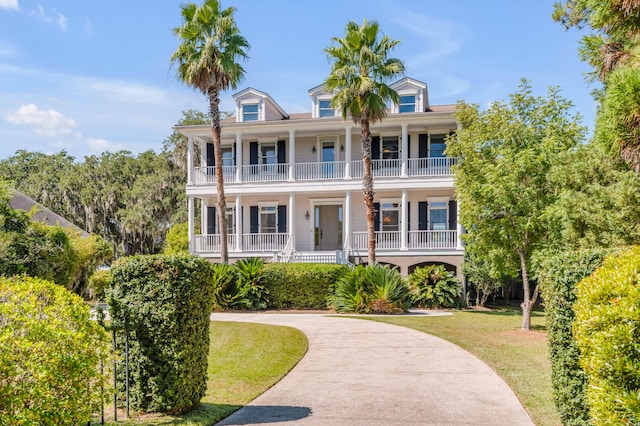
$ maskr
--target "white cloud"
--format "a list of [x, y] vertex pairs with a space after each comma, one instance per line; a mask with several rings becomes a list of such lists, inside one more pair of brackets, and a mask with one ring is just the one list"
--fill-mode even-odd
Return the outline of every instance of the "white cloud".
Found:
[[93, 32], [93, 26], [91, 22], [87, 19], [86, 18], [84, 25], [84, 32], [87, 34], [92, 34]]
[[67, 18], [63, 14], [59, 13], [56, 9], [52, 9], [50, 13], [46, 11], [39, 3], [37, 8], [38, 9], [30, 13], [35, 16], [41, 20], [45, 22], [58, 25], [65, 32], [67, 28]]
[[65, 118], [62, 114], [54, 110], [41, 110], [34, 104], [23, 105], [15, 112], [6, 116], [6, 121], [13, 124], [32, 126], [36, 134], [49, 137], [55, 137], [69, 134], [77, 125], [74, 120]]
[[109, 80], [79, 77], [74, 82], [85, 91], [93, 92], [98, 95], [114, 101], [139, 104], [151, 104], [156, 105], [163, 104], [167, 104], [168, 100], [166, 92], [158, 88], [146, 85], [119, 80]]
[[125, 149], [124, 145], [117, 143], [112, 143], [105, 139], [97, 138], [86, 138], [86, 144], [90, 151], [94, 153], [101, 153], [106, 151], [115, 152], [120, 150]]
[[0, 9], [13, 9], [18, 10], [19, 8], [18, 4], [18, 0], [0, 0]]

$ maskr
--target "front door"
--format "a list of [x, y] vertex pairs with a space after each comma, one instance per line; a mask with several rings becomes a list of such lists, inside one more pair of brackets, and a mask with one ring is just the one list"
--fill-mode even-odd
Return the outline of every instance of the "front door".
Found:
[[340, 249], [342, 244], [342, 205], [321, 205], [315, 207], [315, 249], [318, 251], [327, 251]]

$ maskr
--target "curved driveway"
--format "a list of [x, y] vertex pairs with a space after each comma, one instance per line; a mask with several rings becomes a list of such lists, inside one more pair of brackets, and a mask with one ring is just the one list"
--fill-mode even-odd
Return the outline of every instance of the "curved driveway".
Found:
[[460, 348], [439, 338], [407, 328], [365, 320], [327, 316], [322, 314], [274, 313], [213, 313], [211, 319], [218, 321], [237, 321], [289, 326], [301, 330], [308, 338], [309, 348], [307, 353], [292, 371], [274, 386], [249, 404], [218, 424], [223, 425], [387, 425], [503, 425], [513, 426], [534, 424], [512, 391], [496, 373], [474, 356]]

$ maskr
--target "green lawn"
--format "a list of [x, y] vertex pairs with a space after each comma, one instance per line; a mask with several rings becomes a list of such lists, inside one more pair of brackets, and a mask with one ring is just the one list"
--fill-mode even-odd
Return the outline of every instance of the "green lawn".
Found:
[[454, 311], [452, 316], [391, 316], [365, 318], [377, 321], [408, 327], [440, 337], [457, 345], [472, 353], [489, 365], [510, 385], [538, 426], [555, 426], [561, 424], [553, 402], [550, 373], [551, 369], [547, 345], [543, 313], [534, 312], [532, 318], [532, 331], [524, 332], [520, 330], [522, 316], [518, 310], [500, 310], [498, 311]]
[[[276, 383], [293, 368], [307, 351], [307, 338], [299, 331], [293, 328], [249, 323], [223, 322], [210, 322], [210, 344], [207, 391], [199, 408], [183, 416], [133, 415], [130, 420], [123, 422], [125, 412], [119, 411], [119, 424], [174, 425], [194, 426], [199, 425], [212, 425], [248, 403], [264, 392]], [[113, 420], [112, 411], [108, 414], [107, 419]]]

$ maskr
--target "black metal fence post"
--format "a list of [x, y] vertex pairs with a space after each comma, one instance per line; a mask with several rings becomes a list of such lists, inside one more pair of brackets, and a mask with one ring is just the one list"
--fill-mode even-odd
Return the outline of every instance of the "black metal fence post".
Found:
[[128, 332], [125, 327], [125, 381], [126, 403], [126, 417], [129, 418], [130, 416], [130, 411], [129, 388], [129, 343]]
[[[114, 389], [113, 398], [114, 418], [114, 422], [117, 422], [117, 365], [117, 361], [114, 355], [113, 368], [114, 368], [113, 375], [113, 381]], [[116, 336], [116, 332], [115, 327], [112, 331], [113, 339], [113, 346], [114, 354], [116, 353], [117, 347]]]

